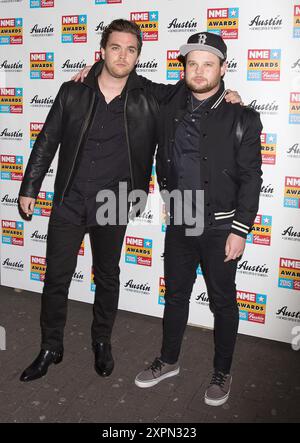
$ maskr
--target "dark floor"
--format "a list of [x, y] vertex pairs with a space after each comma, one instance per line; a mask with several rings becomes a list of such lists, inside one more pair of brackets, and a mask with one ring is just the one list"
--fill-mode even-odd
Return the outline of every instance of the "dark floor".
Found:
[[18, 293], [10, 288], [0, 287], [0, 325], [6, 329], [6, 350], [0, 351], [0, 423], [15, 422], [50, 423], [54, 422], [137, 423], [196, 423], [219, 422], [300, 422], [300, 351], [293, 351], [290, 345], [239, 334], [232, 371], [233, 382], [230, 400], [222, 407], [212, 407], [204, 405], [203, 396], [210, 375], [213, 348], [212, 331], [194, 327], [187, 327], [182, 350], [180, 375], [164, 381], [151, 389], [140, 389], [134, 385], [135, 375], [159, 353], [161, 333], [161, 319], [119, 311], [114, 331], [112, 344], [115, 361], [115, 370], [109, 378], [103, 379], [96, 374], [93, 368], [93, 357], [90, 346], [91, 305], [70, 300], [65, 339], [65, 353], [63, 362], [57, 366], [51, 366], [46, 377], [29, 383], [21, 383], [18, 376], [39, 352], [39, 319], [40, 295], [25, 291]]

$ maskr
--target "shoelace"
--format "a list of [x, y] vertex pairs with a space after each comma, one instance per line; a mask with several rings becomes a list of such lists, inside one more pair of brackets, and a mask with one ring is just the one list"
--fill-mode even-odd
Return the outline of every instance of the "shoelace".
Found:
[[164, 363], [160, 360], [158, 359], [160, 358], [156, 358], [153, 362], [149, 368], [150, 369], [152, 370], [153, 375], [155, 375], [155, 372], [160, 371], [161, 371], [161, 370], [164, 365]]
[[212, 385], [217, 385], [221, 387], [222, 388], [226, 382], [227, 376], [221, 372], [215, 372], [212, 377], [212, 379], [210, 383]]

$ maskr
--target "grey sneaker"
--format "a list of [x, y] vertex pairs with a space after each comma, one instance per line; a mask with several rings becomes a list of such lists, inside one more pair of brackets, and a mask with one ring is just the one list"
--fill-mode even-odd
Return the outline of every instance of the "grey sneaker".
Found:
[[169, 364], [165, 363], [158, 358], [156, 358], [153, 362], [150, 367], [141, 372], [136, 376], [135, 381], [136, 386], [142, 388], [146, 388], [151, 387], [157, 384], [161, 381], [169, 377], [175, 376], [175, 375], [179, 374], [180, 368], [178, 363], [173, 364]]
[[212, 406], [219, 406], [225, 403], [229, 397], [231, 384], [232, 380], [232, 376], [229, 374], [225, 374], [219, 371], [215, 371], [213, 375], [209, 386], [205, 393], [205, 404]]

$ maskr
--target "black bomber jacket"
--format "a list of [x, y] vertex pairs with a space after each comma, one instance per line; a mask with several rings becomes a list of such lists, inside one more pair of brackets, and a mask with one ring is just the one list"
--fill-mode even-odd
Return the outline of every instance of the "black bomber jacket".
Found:
[[[219, 90], [208, 104], [201, 107], [200, 128], [201, 137], [199, 147], [201, 158], [200, 178], [204, 195], [204, 224], [208, 227], [231, 223], [231, 232], [245, 238], [252, 228], [258, 210], [262, 170], [260, 133], [262, 129], [259, 113], [251, 108], [235, 104], [227, 103], [224, 98], [225, 94], [223, 81]], [[156, 165], [158, 180], [161, 191], [165, 190], [172, 191], [170, 187], [172, 182], [170, 176], [175, 135], [176, 128], [187, 111], [187, 101], [190, 93], [183, 82], [177, 94], [163, 103], [160, 108], [160, 119], [159, 142]]]

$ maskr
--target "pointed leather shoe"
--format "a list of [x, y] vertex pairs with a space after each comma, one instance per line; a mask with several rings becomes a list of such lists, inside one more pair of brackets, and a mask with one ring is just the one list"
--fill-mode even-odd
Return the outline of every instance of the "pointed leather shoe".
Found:
[[98, 374], [103, 377], [107, 377], [110, 376], [114, 368], [114, 362], [111, 351], [111, 345], [112, 344], [99, 342], [94, 346], [95, 358], [95, 369]]
[[28, 368], [24, 370], [20, 378], [20, 381], [31, 381], [39, 378], [43, 376], [47, 373], [48, 368], [52, 363], [57, 364], [61, 362], [63, 358], [63, 351], [51, 351], [42, 348], [38, 356]]

